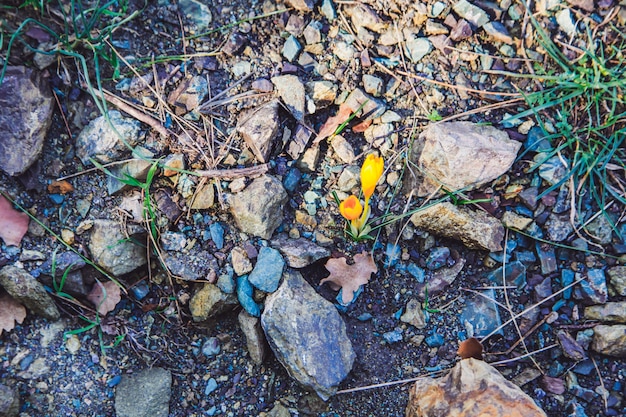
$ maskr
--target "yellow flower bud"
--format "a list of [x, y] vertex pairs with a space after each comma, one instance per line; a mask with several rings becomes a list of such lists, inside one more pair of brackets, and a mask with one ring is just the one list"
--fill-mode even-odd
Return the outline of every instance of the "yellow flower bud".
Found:
[[369, 154], [366, 158], [362, 166], [360, 176], [361, 182], [361, 186], [366, 201], [368, 201], [372, 195], [379, 180], [384, 170], [384, 162], [382, 157], [377, 156], [374, 154]]
[[360, 202], [356, 196], [352, 195], [345, 200], [341, 202], [339, 207], [341, 215], [345, 218], [350, 221], [358, 219], [362, 212], [363, 208]]

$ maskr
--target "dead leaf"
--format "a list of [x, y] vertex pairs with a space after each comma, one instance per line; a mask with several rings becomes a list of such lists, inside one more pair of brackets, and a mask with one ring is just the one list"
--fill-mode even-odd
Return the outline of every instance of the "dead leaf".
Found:
[[94, 285], [91, 291], [87, 297], [87, 299], [93, 303], [100, 315], [104, 315], [113, 310], [117, 304], [121, 299], [120, 288], [116, 283], [109, 281], [101, 283], [98, 280]]
[[351, 128], [353, 132], [358, 133], [362, 133], [366, 131], [368, 127], [372, 124], [373, 120], [372, 119], [368, 119], [356, 125]]
[[336, 115], [328, 118], [325, 123], [321, 127], [316, 139], [314, 140], [314, 144], [318, 143], [330, 136], [334, 134], [337, 128], [349, 118], [353, 112], [353, 109], [351, 108], [344, 102], [344, 103], [340, 105], [339, 109]]
[[16, 322], [20, 325], [26, 316], [26, 311], [25, 307], [16, 301], [10, 296], [7, 294], [0, 295], [0, 336], [3, 331], [11, 331], [14, 327]]
[[29, 217], [27, 214], [14, 209], [9, 201], [4, 196], [0, 195], [0, 238], [2, 238], [7, 246], [20, 246], [22, 238], [26, 233], [28, 229]]
[[330, 272], [329, 276], [321, 280], [320, 284], [328, 282], [334, 290], [342, 289], [342, 302], [345, 306], [353, 301], [355, 293], [361, 285], [367, 284], [372, 274], [377, 272], [377, 267], [371, 255], [365, 252], [354, 256], [354, 264], [348, 265], [345, 257], [336, 258], [332, 258], [327, 261], [325, 265], [326, 269]]
[[49, 184], [47, 188], [48, 188], [48, 192], [52, 194], [66, 194], [70, 192], [74, 191], [74, 186], [73, 188], [72, 184], [65, 180], [61, 180], [63, 181], [54, 181]]
[[481, 343], [477, 339], [472, 337], [463, 341], [459, 344], [458, 355], [463, 359], [472, 358], [480, 360], [484, 359], [483, 358], [483, 347]]

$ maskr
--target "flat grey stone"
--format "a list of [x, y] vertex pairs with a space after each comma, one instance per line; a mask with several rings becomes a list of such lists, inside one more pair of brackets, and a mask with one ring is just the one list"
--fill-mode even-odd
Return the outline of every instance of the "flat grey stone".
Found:
[[[108, 220], [99, 219], [94, 221], [88, 246], [94, 262], [102, 267], [113, 275], [118, 276], [128, 273], [146, 264], [147, 262], [145, 248], [127, 239], [127, 235], [122, 231], [119, 222]], [[141, 228], [134, 228], [140, 230], [144, 230]]]
[[270, 293], [276, 291], [280, 282], [285, 264], [285, 263], [279, 251], [270, 247], [262, 247], [258, 253], [257, 262], [248, 277], [250, 283], [259, 290]]
[[167, 417], [169, 414], [169, 404], [171, 393], [171, 389], [172, 377], [170, 371], [160, 368], [153, 368], [144, 370], [131, 374], [127, 374], [123, 376], [121, 381], [116, 388], [115, 399], [115, 409], [118, 417]]
[[260, 322], [260, 318], [252, 316], [243, 310], [238, 314], [239, 325], [246, 338], [247, 348], [251, 358], [257, 365], [260, 365], [266, 358], [269, 352], [269, 347], [265, 338]]
[[322, 247], [303, 237], [295, 239], [291, 239], [284, 235], [282, 235], [271, 241], [271, 245], [280, 251], [284, 257], [288, 266], [294, 268], [304, 268], [319, 260], [330, 256], [330, 251], [327, 249]]
[[480, 27], [484, 25], [489, 22], [489, 17], [485, 11], [478, 7], [470, 3], [466, 0], [461, 0], [453, 5], [453, 10], [462, 18], [466, 20], [476, 27]]

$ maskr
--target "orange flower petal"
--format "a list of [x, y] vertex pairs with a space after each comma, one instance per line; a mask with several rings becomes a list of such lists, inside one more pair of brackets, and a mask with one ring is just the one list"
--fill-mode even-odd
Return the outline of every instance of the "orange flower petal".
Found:
[[345, 218], [350, 221], [358, 219], [362, 212], [363, 208], [360, 202], [356, 196], [352, 195], [345, 200], [341, 202], [339, 207], [341, 215]]

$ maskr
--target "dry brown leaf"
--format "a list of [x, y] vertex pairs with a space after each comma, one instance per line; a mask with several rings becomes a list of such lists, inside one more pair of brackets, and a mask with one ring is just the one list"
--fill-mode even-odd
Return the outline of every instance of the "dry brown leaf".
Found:
[[328, 282], [334, 290], [342, 289], [342, 303], [346, 305], [352, 302], [355, 294], [361, 285], [367, 284], [372, 274], [377, 272], [377, 267], [371, 255], [365, 252], [354, 256], [354, 264], [348, 265], [345, 257], [336, 258], [332, 258], [327, 261], [325, 265], [326, 269], [330, 272], [329, 276], [321, 280], [320, 284]]
[[94, 285], [91, 291], [87, 297], [87, 299], [93, 303], [100, 315], [104, 315], [113, 310], [117, 304], [121, 300], [120, 287], [112, 281], [101, 283], [98, 280]]
[[481, 343], [477, 339], [472, 337], [463, 341], [459, 344], [458, 355], [463, 359], [472, 358], [480, 360], [484, 359], [483, 358], [483, 347]]
[[337, 128], [349, 118], [353, 112], [353, 109], [349, 107], [346, 103], [340, 104], [340, 106], [338, 111], [336, 115], [328, 118], [325, 123], [321, 127], [316, 139], [314, 140], [314, 144], [318, 143], [330, 136], [333, 135]]
[[0, 336], [3, 331], [11, 331], [14, 327], [16, 322], [20, 325], [26, 316], [26, 311], [25, 307], [16, 301], [10, 296], [7, 294], [2, 294], [0, 297]]
[[28, 229], [29, 217], [27, 214], [14, 209], [9, 201], [4, 196], [0, 195], [0, 238], [2, 238], [7, 246], [20, 246], [22, 238], [26, 233]]
[[47, 188], [48, 188], [48, 192], [54, 194], [66, 194], [74, 191], [74, 186], [73, 188], [72, 184], [65, 180], [61, 180], [63, 181], [54, 181], [49, 184]]

